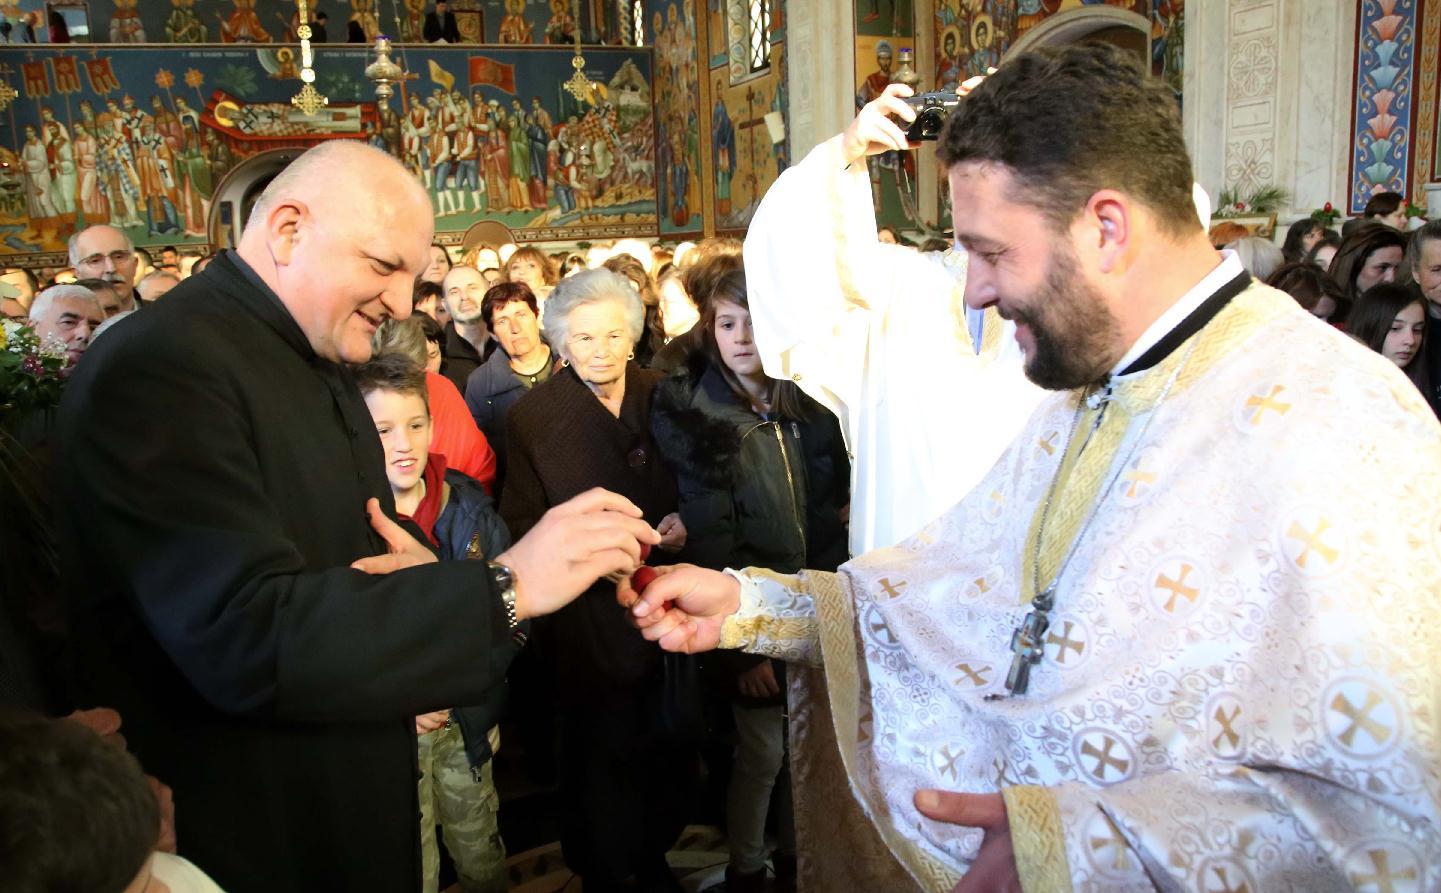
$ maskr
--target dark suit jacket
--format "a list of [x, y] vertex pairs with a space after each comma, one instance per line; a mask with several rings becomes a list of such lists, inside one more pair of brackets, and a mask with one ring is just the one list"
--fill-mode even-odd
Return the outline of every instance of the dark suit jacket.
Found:
[[464, 395], [469, 376], [497, 350], [497, 341], [492, 337], [488, 337], [483, 351], [477, 351], [475, 347], [460, 334], [453, 321], [447, 323], [443, 331], [442, 354], [444, 359], [442, 372]]
[[452, 44], [461, 42], [456, 18], [453, 12], [446, 11], [443, 23], [435, 11], [431, 11], [426, 14], [423, 26], [423, 37], [426, 42], [435, 42], [442, 39]]
[[371, 496], [394, 514], [379, 440], [360, 394], [346, 369], [319, 358], [277, 297], [229, 252], [158, 304], [129, 318], [97, 342], [70, 383], [59, 413], [62, 564], [81, 689], [90, 703], [119, 709], [128, 743], [146, 769], [174, 788], [180, 850], [230, 891], [416, 890], [420, 881], [414, 714], [477, 702], [502, 677], [513, 653], [503, 613], [481, 562], [446, 562], [373, 578], [347, 568], [351, 561], [384, 551], [362, 511]]

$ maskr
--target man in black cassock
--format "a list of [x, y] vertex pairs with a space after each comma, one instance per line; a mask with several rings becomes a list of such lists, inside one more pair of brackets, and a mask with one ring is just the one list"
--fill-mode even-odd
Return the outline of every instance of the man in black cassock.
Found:
[[438, 563], [391, 520], [394, 509], [375, 426], [344, 364], [368, 360], [370, 337], [383, 318], [408, 316], [414, 280], [426, 264], [433, 222], [429, 197], [398, 161], [361, 143], [335, 141], [308, 152], [270, 183], [239, 243], [149, 311], [123, 322], [91, 351], [70, 384], [59, 414], [59, 516], [71, 631], [82, 703], [119, 709], [127, 741], [145, 768], [174, 788], [180, 851], [230, 891], [417, 890], [420, 883], [415, 714], [474, 703], [501, 680], [518, 647], [517, 620], [555, 610], [603, 575], [636, 567], [640, 541], [659, 542], [633, 505], [597, 490], [554, 510], [541, 527], [494, 560]]
[[422, 32], [425, 42], [432, 43], [443, 41], [453, 44], [460, 42], [460, 35], [455, 14], [448, 10], [447, 0], [438, 0], [433, 11], [426, 14]]

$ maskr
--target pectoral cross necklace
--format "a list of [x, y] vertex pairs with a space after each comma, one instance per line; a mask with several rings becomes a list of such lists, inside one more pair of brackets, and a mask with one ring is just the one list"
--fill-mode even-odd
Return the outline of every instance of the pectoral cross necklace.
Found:
[[1113, 464], [1109, 478], [1098, 492], [1093, 506], [1071, 543], [1050, 584], [1043, 589], [1040, 585], [1040, 561], [1045, 529], [1070, 447], [1084, 410], [1088, 407], [1099, 412], [1077, 454], [1076, 462], [1099, 427], [1113, 395], [1113, 385], [1109, 380], [1078, 401], [1060, 461], [1050, 483], [1040, 517], [1033, 546], [1032, 579], [1034, 595], [1028, 613], [1013, 632], [1010, 645], [1013, 658], [1005, 683], [1006, 693], [987, 696], [988, 701], [1027, 693], [1031, 668], [1039, 663], [1044, 654], [1045, 637], [1050, 625], [1050, 613], [1054, 607], [1058, 583], [1095, 517], [1105, 495], [1111, 491], [1144, 437], [1160, 406], [1169, 394], [1199, 343], [1195, 338], [1147, 414], [1141, 427], [1122, 460]]

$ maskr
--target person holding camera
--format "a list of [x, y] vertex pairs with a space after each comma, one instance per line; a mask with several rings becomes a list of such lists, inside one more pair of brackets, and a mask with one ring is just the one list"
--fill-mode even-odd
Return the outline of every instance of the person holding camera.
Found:
[[779, 178], [764, 197], [749, 227], [744, 254], [756, 343], [767, 375], [791, 381], [839, 417], [852, 460], [850, 544], [851, 555], [895, 544], [953, 505], [982, 477], [1021, 426], [1043, 393], [1025, 379], [1013, 327], [993, 311], [968, 312], [963, 302], [967, 257], [959, 247], [940, 258], [879, 240], [866, 163], [867, 147], [877, 142], [901, 151], [913, 148], [891, 116], [914, 118], [904, 100], [913, 93], [905, 84], [891, 84], [863, 107], [846, 131], [821, 144]]

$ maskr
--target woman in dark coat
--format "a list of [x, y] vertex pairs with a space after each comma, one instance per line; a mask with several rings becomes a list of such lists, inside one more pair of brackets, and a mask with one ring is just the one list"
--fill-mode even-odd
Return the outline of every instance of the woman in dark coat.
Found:
[[[806, 568], [832, 571], [847, 558], [847, 535], [843, 517], [849, 498], [849, 465], [837, 418], [789, 382], [766, 377], [755, 346], [747, 301], [744, 269], [740, 257], [719, 256], [702, 261], [688, 276], [702, 311], [696, 328], [701, 345], [657, 387], [652, 403], [652, 429], [663, 458], [676, 469], [679, 485], [679, 510], [688, 535], [682, 559], [711, 569], [762, 567], [786, 574]], [[726, 873], [727, 893], [761, 893], [765, 884], [765, 827], [774, 788], [778, 787], [776, 823], [780, 847], [773, 860], [778, 880], [794, 879], [794, 845], [788, 781], [785, 776], [785, 664], [758, 656], [722, 651], [716, 656], [732, 696], [736, 735], [735, 759], [726, 803], [731, 860]]]
[[[537, 639], [556, 661], [561, 732], [561, 788], [566, 812], [562, 829], [563, 856], [589, 891], [618, 889], [632, 875], [644, 891], [680, 890], [665, 862], [665, 854], [683, 829], [696, 750], [679, 739], [663, 704], [667, 672], [684, 667], [644, 640], [616, 603], [614, 586], [602, 581], [537, 631]], [[514, 537], [522, 535], [550, 508], [594, 486], [627, 496], [663, 534], [662, 548], [683, 546], [672, 473], [659, 461], [649, 429], [651, 391], [661, 376], [630, 361], [645, 315], [640, 300], [623, 276], [597, 269], [565, 279], [550, 296], [545, 313], [545, 338], [560, 354], [566, 367], [519, 399], [507, 417], [508, 472], [500, 509]]]

